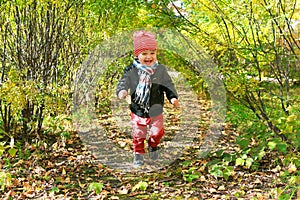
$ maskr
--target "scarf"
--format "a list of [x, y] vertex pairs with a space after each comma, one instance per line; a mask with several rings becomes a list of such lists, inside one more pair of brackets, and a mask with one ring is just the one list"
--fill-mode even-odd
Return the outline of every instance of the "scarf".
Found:
[[139, 82], [136, 89], [136, 93], [135, 97], [134, 102], [140, 105], [142, 107], [141, 108], [145, 109], [146, 113], [148, 113], [150, 108], [149, 102], [150, 98], [150, 89], [152, 84], [150, 76], [154, 74], [156, 70], [158, 64], [157, 60], [152, 66], [147, 66], [143, 65], [136, 60], [134, 60], [133, 65], [138, 69], [139, 81]]

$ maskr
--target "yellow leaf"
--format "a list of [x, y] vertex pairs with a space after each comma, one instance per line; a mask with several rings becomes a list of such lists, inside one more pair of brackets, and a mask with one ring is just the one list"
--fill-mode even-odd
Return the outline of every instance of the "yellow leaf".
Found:
[[78, 178], [78, 184], [80, 187], [81, 188], [85, 188], [85, 185], [87, 184], [82, 184]]
[[62, 175], [66, 175], [66, 172], [64, 168], [62, 170]]
[[291, 115], [287, 117], [286, 122], [289, 122], [287, 123], [292, 122], [296, 120], [296, 116], [295, 115]]
[[225, 191], [226, 189], [224, 185], [220, 185], [222, 186], [219, 186], [218, 190], [221, 191]]
[[122, 195], [127, 194], [128, 194], [128, 189], [124, 187], [123, 187], [119, 189], [118, 192], [120, 194], [124, 194]]
[[292, 163], [289, 165], [288, 172], [291, 173], [292, 173], [297, 171], [297, 167]]
[[65, 179], [65, 183], [70, 183], [71, 181], [70, 177], [68, 177]]

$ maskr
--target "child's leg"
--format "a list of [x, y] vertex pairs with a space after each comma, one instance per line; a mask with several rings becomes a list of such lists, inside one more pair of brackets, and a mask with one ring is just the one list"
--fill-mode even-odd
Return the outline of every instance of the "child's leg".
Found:
[[133, 143], [134, 153], [140, 154], [144, 154], [145, 152], [144, 146], [144, 142], [146, 138], [147, 132], [147, 124], [144, 124], [141, 118], [132, 113], [131, 114], [131, 121], [133, 129], [132, 134], [133, 139]]
[[157, 147], [160, 142], [160, 141], [164, 134], [164, 121], [162, 113], [161, 115], [156, 116], [151, 118], [150, 127], [150, 132], [148, 141], [148, 145], [151, 147]]

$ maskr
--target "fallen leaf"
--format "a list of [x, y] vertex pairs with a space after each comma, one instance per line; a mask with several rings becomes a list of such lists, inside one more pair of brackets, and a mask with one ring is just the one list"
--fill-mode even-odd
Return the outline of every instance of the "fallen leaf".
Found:
[[209, 189], [210, 193], [216, 193], [218, 191], [214, 188], [211, 188]]
[[222, 186], [219, 186], [218, 190], [221, 191], [225, 191], [226, 189], [224, 185], [220, 185]]
[[121, 187], [118, 191], [119, 194], [128, 194], [128, 189], [124, 188], [126, 187]]
[[64, 167], [62, 170], [62, 175], [66, 175], [66, 172]]
[[82, 184], [78, 178], [78, 184], [80, 187], [81, 188], [85, 188], [86, 184]]
[[289, 166], [288, 171], [290, 173], [296, 172], [297, 171], [297, 167], [293, 164], [295, 163], [291, 163]]

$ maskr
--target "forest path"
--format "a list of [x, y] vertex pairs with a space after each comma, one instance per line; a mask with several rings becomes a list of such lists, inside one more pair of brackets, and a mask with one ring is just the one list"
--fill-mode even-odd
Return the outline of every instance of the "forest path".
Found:
[[[143, 168], [134, 169], [132, 165], [133, 156], [131, 146], [131, 129], [128, 106], [126, 102], [114, 98], [111, 105], [112, 115], [100, 115], [97, 119], [89, 121], [83, 116], [84, 125], [79, 132], [75, 131], [70, 132], [70, 137], [63, 140], [50, 134], [43, 134], [43, 141], [50, 145], [29, 146], [25, 151], [30, 153], [27, 158], [12, 160], [11, 168], [6, 169], [12, 176], [12, 183], [2, 195], [0, 192], [0, 199], [7, 199], [11, 196], [15, 199], [68, 199], [175, 199], [273, 199], [275, 190], [287, 188], [278, 178], [279, 174], [269, 158], [276, 158], [276, 155], [269, 155], [259, 163], [260, 167], [255, 171], [236, 166], [233, 170], [233, 166], [224, 164], [222, 160], [213, 154], [204, 158], [199, 158], [198, 154], [208, 136], [211, 119], [211, 105], [209, 100], [197, 99], [185, 79], [178, 74], [171, 73], [180, 96], [181, 108], [176, 110], [168, 102], [164, 113], [166, 133], [161, 143], [160, 161], [155, 163], [151, 162], [146, 155], [146, 164]], [[239, 134], [228, 122], [213, 152], [225, 152], [229, 156], [234, 156], [237, 149], [236, 140]], [[4, 166], [5, 160], [3, 159], [0, 165]], [[228, 176], [226, 180], [224, 172]]]
[[[166, 99], [164, 112], [165, 124], [165, 135], [161, 141], [159, 153], [159, 159], [155, 162], [149, 159], [146, 153], [144, 157], [145, 161], [145, 165], [141, 168], [135, 169], [132, 164], [133, 158], [131, 143], [131, 132], [132, 128], [130, 122], [130, 111], [128, 107], [128, 102], [112, 96], [112, 101], [111, 105], [112, 115], [105, 117], [100, 120], [100, 127], [96, 125], [98, 128], [88, 132], [80, 132], [80, 136], [87, 147], [92, 153], [97, 161], [111, 168], [119, 170], [123, 172], [141, 171], [142, 172], [155, 171], [172, 163], [183, 154], [185, 149], [191, 146], [200, 145], [194, 141], [198, 141], [201, 136], [201, 132], [206, 130], [209, 123], [209, 112], [208, 110], [210, 106], [208, 100], [198, 100], [192, 89], [182, 75], [177, 72], [169, 72], [179, 95], [180, 103], [180, 108], [175, 109]], [[201, 124], [207, 127], [200, 127]]]

